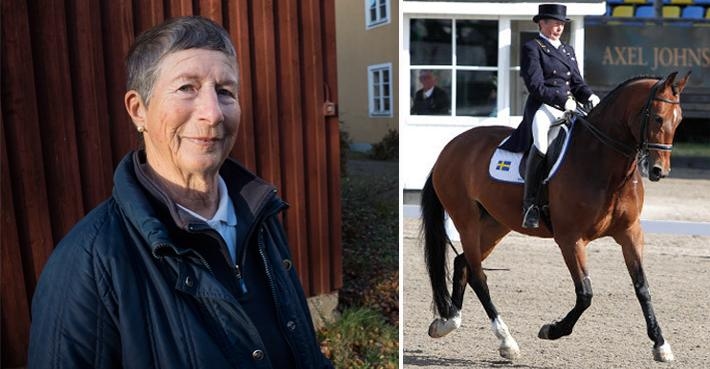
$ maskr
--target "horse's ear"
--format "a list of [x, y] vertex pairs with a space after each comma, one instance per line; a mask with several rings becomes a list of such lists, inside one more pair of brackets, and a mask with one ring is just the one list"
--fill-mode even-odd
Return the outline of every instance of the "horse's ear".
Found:
[[678, 81], [674, 90], [674, 92], [676, 91], [678, 92], [674, 94], [677, 95], [681, 93], [686, 85], [686, 84], [691, 73], [690, 69], [685, 76], [679, 81]]
[[[677, 71], [670, 73], [664, 80], [664, 89], [672, 88], [674, 80], [678, 73]], [[674, 95], [675, 93], [675, 89], [673, 89]]]

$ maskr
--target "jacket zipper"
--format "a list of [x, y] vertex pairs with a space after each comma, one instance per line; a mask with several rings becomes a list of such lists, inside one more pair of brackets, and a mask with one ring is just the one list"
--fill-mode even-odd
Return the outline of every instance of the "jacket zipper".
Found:
[[[207, 261], [199, 252], [192, 250], [190, 250], [190, 252], [197, 256], [197, 257], [210, 273], [214, 275], [213, 271], [211, 267]], [[158, 244], [154, 249], [153, 253], [155, 254], [156, 251], [163, 248], [170, 248], [174, 250], [176, 250], [174, 246], [170, 244], [162, 243], [163, 244]]]
[[235, 273], [235, 277], [237, 281], [239, 289], [239, 292], [242, 296], [247, 294], [248, 292], [245, 281], [244, 280], [242, 276], [239, 264], [235, 264], [235, 269], [234, 267]]
[[[246, 237], [244, 239], [247, 244], [256, 229], [261, 227], [263, 220], [270, 216], [278, 213], [282, 208], [282, 203], [277, 208], [275, 205], [273, 210], [269, 209], [269, 213], [264, 214], [260, 214], [257, 219], [253, 222], [253, 226], [249, 230]], [[246, 255], [246, 247], [242, 247], [237, 258], [237, 264], [244, 264], [245, 259]], [[274, 189], [270, 193], [268, 199], [265, 199], [267, 202], [271, 200], [278, 190]]]
[[[217, 231], [208, 226], [206, 227], [195, 225], [189, 225], [187, 229], [191, 232], [202, 232], [208, 236], [213, 238], [222, 248], [227, 249], [225, 242], [219, 235]], [[237, 282], [240, 296], [246, 295], [248, 291], [241, 272], [241, 269], [238, 263], [233, 264], [230, 259], [227, 265], [234, 265], [233, 272]], [[211, 268], [205, 258], [198, 252], [193, 250], [193, 251], [210, 272], [214, 275]]]
[[[256, 228], [261, 229], [263, 221], [270, 216], [277, 214], [283, 208], [283, 202], [278, 205], [280, 206], [276, 206], [267, 213], [263, 212], [253, 223], [254, 225], [250, 228], [245, 239], [245, 246], [240, 248], [235, 265], [235, 276], [239, 285], [240, 291], [246, 295], [247, 290], [246, 285], [242, 275], [240, 265], [244, 265], [246, 257], [246, 252], [247, 246]], [[277, 190], [273, 189], [266, 200], [268, 202], [276, 195]]]
[[[233, 271], [239, 290], [240, 296], [245, 296], [248, 292], [245, 281], [242, 274], [240, 264], [243, 265], [245, 261], [246, 253], [246, 247], [242, 247], [235, 263], [229, 261], [228, 264], [234, 266]], [[189, 225], [187, 230], [193, 233], [203, 231], [207, 234], [215, 239], [220, 245], [222, 247], [226, 249], [226, 243], [217, 235], [212, 234], [210, 227], [202, 227], [194, 225]], [[279, 204], [279, 207], [274, 206], [274, 210], [266, 214], [263, 214], [255, 220], [254, 225], [245, 239], [247, 242], [256, 228], [260, 227], [264, 219], [277, 213], [282, 209], [282, 204]], [[211, 274], [214, 274], [211, 267], [204, 257], [198, 251], [191, 250], [205, 266]], [[276, 189], [273, 189], [270, 194], [272, 196], [266, 200], [270, 200], [277, 193]], [[163, 246], [162, 244], [157, 247]], [[166, 244], [165, 246], [171, 246]]]
[[299, 360], [297, 360], [297, 356], [290, 338], [287, 333], [284, 332], [283, 327], [283, 318], [281, 314], [279, 301], [277, 296], [275, 284], [274, 282], [271, 268], [265, 253], [265, 244], [263, 238], [264, 231], [262, 226], [259, 230], [258, 239], [258, 251], [264, 265], [265, 273], [271, 292], [274, 303], [277, 316], [279, 329], [286, 341], [291, 352], [293, 360], [300, 369], [301, 367]]

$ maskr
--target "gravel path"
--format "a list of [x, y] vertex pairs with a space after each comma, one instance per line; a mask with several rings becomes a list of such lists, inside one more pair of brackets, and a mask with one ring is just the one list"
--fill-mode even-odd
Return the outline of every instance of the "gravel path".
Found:
[[[594, 293], [592, 305], [581, 318], [572, 335], [555, 341], [539, 340], [536, 335], [543, 324], [562, 318], [574, 304], [574, 288], [557, 246], [550, 240], [533, 238], [514, 233], [509, 234], [484, 263], [493, 300], [521, 348], [521, 358], [512, 363], [501, 358], [497, 350], [498, 344], [481, 305], [470, 288], [465, 293], [462, 327], [444, 338], [432, 339], [427, 335], [427, 329], [434, 316], [431, 309], [431, 293], [424, 265], [419, 234], [419, 220], [404, 218], [402, 257], [403, 268], [403, 361], [406, 368], [710, 368], [710, 237], [646, 234], [645, 265], [656, 313], [665, 336], [672, 346], [676, 359], [673, 363], [655, 363], [651, 353], [652, 343], [646, 335], [645, 323], [618, 245], [608, 238], [593, 241], [588, 248], [588, 262]], [[707, 172], [673, 169], [679, 178], [669, 178], [653, 184], [646, 183], [646, 202], [642, 218], [662, 220], [710, 221], [710, 180]]]

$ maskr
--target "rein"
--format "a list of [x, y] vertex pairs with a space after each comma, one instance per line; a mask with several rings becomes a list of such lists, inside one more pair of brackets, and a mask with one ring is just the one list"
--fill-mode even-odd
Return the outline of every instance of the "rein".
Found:
[[631, 158], [637, 155], [638, 151], [637, 149], [613, 138], [607, 135], [594, 125], [586, 119], [580, 115], [577, 115], [577, 119], [592, 133], [594, 137], [598, 139], [599, 141], [625, 156], [626, 157]]
[[640, 135], [640, 141], [638, 147], [632, 146], [611, 137], [606, 134], [590, 122], [580, 113], [575, 114], [577, 118], [592, 134], [596, 138], [601, 142], [628, 158], [636, 157], [640, 159], [646, 158], [649, 154], [649, 150], [672, 152], [673, 144], [649, 143], [647, 139], [648, 133], [648, 125], [650, 118], [650, 108], [653, 101], [658, 101], [671, 104], [680, 104], [680, 101], [675, 101], [655, 96], [660, 86], [666, 82], [664, 78], [655, 84], [650, 91], [649, 96], [641, 112], [643, 116]]

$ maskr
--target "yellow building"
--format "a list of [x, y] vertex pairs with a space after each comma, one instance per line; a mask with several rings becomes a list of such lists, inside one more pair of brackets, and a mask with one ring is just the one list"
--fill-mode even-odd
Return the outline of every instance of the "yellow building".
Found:
[[336, 0], [336, 25], [339, 115], [343, 130], [349, 134], [354, 150], [367, 150], [371, 145], [380, 141], [390, 130], [398, 130], [398, 59], [399, 53], [398, 36], [399, 26], [398, 21], [399, 13], [397, 0]]

